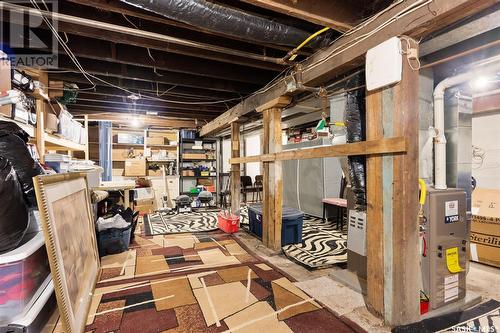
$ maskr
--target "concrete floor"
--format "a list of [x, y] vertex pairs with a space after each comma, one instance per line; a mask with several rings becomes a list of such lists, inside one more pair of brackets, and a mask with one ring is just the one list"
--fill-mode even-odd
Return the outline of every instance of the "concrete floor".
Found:
[[[366, 308], [364, 296], [334, 279], [330, 276], [341, 268], [336, 267], [314, 270], [309, 270], [291, 261], [283, 254], [272, 251], [265, 247], [260, 240], [245, 232], [239, 232], [235, 236], [239, 239], [255, 253], [297, 280], [296, 285], [317, 300], [321, 302], [337, 315], [342, 316], [356, 323], [368, 332], [390, 332], [390, 328], [384, 325], [382, 320], [371, 314]], [[467, 278], [468, 290], [481, 295], [484, 301], [491, 298], [500, 300], [500, 269], [471, 261]]]

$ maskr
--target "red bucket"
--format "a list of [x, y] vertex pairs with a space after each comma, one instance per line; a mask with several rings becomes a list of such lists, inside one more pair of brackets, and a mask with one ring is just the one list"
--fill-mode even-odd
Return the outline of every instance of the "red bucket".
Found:
[[233, 233], [238, 232], [239, 228], [239, 221], [240, 217], [236, 215], [230, 214], [225, 214], [219, 211], [218, 216], [218, 228], [222, 230], [227, 233]]

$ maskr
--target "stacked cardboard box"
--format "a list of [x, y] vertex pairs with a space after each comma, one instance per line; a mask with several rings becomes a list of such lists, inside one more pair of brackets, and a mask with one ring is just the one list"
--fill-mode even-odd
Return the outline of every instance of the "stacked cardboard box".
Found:
[[473, 191], [472, 198], [472, 217], [470, 247], [471, 260], [495, 266], [500, 268], [500, 190], [477, 188]]

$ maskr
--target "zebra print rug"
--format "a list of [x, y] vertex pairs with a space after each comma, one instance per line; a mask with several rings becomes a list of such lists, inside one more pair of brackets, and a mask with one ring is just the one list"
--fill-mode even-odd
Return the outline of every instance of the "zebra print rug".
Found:
[[[347, 262], [347, 226], [341, 231], [337, 230], [334, 224], [329, 222], [324, 223], [322, 219], [306, 215], [305, 214], [303, 222], [302, 242], [299, 244], [294, 244], [283, 246], [282, 248], [286, 256], [309, 268], [324, 268], [335, 264], [339, 264]], [[240, 210], [240, 226], [247, 230], [249, 222], [248, 217], [248, 208], [244, 205]]]
[[218, 212], [210, 211], [204, 212], [198, 211], [196, 212], [173, 214], [159, 213], [149, 214], [144, 216], [144, 220], [145, 234], [148, 236], [175, 233], [200, 232], [213, 231], [218, 229], [217, 222], [217, 216]]

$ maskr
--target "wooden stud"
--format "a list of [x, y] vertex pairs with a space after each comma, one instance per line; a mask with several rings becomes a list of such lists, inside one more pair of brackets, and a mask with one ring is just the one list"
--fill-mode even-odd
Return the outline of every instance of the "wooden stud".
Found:
[[[231, 167], [231, 209], [233, 213], [237, 212], [240, 208], [240, 198], [241, 184], [240, 186], [241, 178], [241, 169], [239, 164], [232, 164]], [[240, 123], [234, 121], [231, 125], [231, 157], [236, 158], [240, 156]]]
[[[36, 99], [36, 110], [37, 122], [35, 134], [36, 141], [36, 145], [40, 158], [40, 162], [44, 164], [45, 151], [46, 147], [45, 146], [45, 124], [44, 124], [46, 108], [46, 101], [42, 99]], [[40, 71], [38, 75], [38, 79], [43, 85], [48, 86], [48, 76], [46, 72]]]
[[89, 150], [89, 134], [88, 127], [89, 129], [88, 120], [88, 115], [84, 115], [84, 127], [86, 136], [84, 144], [85, 146], [85, 152], [84, 150], [85, 155], [85, 159], [88, 160], [90, 159]]
[[[382, 175], [382, 161], [383, 157], [379, 155], [368, 155], [366, 162], [367, 176], [366, 174], [367, 194], [367, 230], [367, 269], [368, 273], [367, 284], [367, 307], [378, 315], [382, 315], [384, 311], [384, 244], [383, 211], [384, 207], [383, 198]], [[383, 138], [382, 109], [382, 92], [378, 90], [371, 92], [367, 92], [366, 99], [366, 122], [367, 126], [366, 133], [367, 140], [374, 140]]]
[[[302, 149], [297, 149], [274, 153], [266, 153], [264, 150], [262, 155], [250, 156], [230, 159], [230, 164], [236, 164], [258, 162], [266, 162], [292, 160], [310, 159], [314, 158], [329, 157], [351, 156], [360, 155], [377, 155], [391, 153], [404, 153], [406, 150], [406, 137], [396, 137], [365, 141], [353, 143], [331, 146]], [[264, 134], [266, 133], [264, 125]], [[265, 135], [263, 141], [266, 140]]]
[[[268, 220], [265, 218], [269, 218], [270, 193], [270, 189], [269, 185], [270, 181], [270, 164], [265, 161], [264, 160], [262, 172], [263, 176], [263, 211], [262, 234], [262, 240], [264, 245], [268, 247], [269, 241], [269, 230], [267, 226]], [[263, 144], [262, 146], [263, 150], [262, 152], [264, 155], [269, 153], [270, 133], [269, 122], [270, 124], [270, 110], [263, 110]]]
[[[269, 247], [276, 251], [281, 249], [282, 212], [283, 197], [282, 162], [276, 159], [272, 165], [272, 169], [270, 173], [269, 185], [273, 191], [274, 201], [273, 205], [272, 218], [269, 223], [270, 233], [273, 237], [269, 241]], [[281, 115], [282, 109], [280, 108], [274, 108], [270, 110], [271, 114], [270, 130], [272, 137], [269, 148], [270, 153], [281, 153], [282, 147]]]

